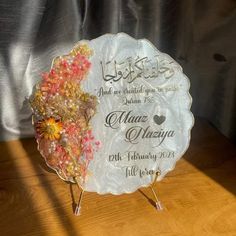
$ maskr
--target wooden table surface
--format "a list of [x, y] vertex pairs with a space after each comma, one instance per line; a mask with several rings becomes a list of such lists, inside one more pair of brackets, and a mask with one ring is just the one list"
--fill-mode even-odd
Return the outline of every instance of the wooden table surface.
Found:
[[153, 198], [150, 189], [143, 188], [132, 194], [126, 194], [118, 196], [108, 195], [98, 195], [94, 193], [85, 193], [82, 205], [82, 215], [78, 217], [74, 216], [72, 211], [73, 197], [77, 202], [78, 194], [76, 186], [71, 186], [61, 180], [45, 166], [44, 162], [37, 150], [34, 139], [27, 139], [0, 143], [0, 236], [36, 235], [45, 236], [50, 235], [54, 236], [75, 235], [100, 235], [123, 236], [182, 235], [190, 236], [210, 235], [228, 235], [232, 236], [236, 235], [236, 148], [204, 120], [197, 119], [192, 135], [191, 145], [184, 157], [177, 164], [175, 170], [168, 174], [164, 180], [156, 184], [159, 196], [164, 206], [164, 210], [159, 213], [151, 203]]

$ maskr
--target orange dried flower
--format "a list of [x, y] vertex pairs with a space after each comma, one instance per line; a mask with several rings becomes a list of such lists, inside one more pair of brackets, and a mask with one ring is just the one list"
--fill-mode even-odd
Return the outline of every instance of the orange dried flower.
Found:
[[61, 122], [54, 119], [55, 118], [50, 117], [50, 118], [42, 120], [37, 122], [36, 126], [36, 130], [40, 137], [51, 140], [59, 139], [61, 135], [60, 133], [62, 130], [62, 124]]

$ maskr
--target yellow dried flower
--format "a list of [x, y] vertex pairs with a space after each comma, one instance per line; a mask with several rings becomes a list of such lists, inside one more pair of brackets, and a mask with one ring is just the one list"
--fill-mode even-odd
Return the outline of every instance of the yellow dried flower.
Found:
[[79, 53], [84, 56], [87, 57], [89, 57], [93, 55], [93, 51], [91, 50], [87, 44], [83, 43], [84, 44], [80, 44], [73, 49], [72, 51], [72, 55], [77, 55]]
[[63, 85], [60, 92], [62, 94], [66, 97], [71, 98], [78, 98], [80, 96], [82, 92], [79, 84], [76, 83], [71, 81], [66, 81]]

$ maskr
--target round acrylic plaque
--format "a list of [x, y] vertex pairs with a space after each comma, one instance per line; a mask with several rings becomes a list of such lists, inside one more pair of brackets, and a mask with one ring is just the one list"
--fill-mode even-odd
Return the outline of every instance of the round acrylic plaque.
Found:
[[34, 114], [34, 122], [39, 149], [49, 166], [58, 172], [60, 177], [71, 182], [78, 182], [83, 190], [95, 192], [101, 194], [110, 193], [114, 194], [131, 193], [141, 187], [151, 185], [158, 171], [157, 180], [161, 180], [166, 174], [174, 168], [176, 163], [183, 155], [189, 146], [191, 129], [193, 125], [193, 117], [190, 111], [191, 99], [189, 92], [190, 83], [187, 77], [183, 74], [182, 69], [171, 57], [159, 51], [146, 39], [137, 40], [123, 33], [114, 35], [107, 34], [90, 41], [81, 40], [69, 54], [55, 59], [49, 74], [44, 75], [44, 82], [36, 86], [36, 90], [30, 99]]

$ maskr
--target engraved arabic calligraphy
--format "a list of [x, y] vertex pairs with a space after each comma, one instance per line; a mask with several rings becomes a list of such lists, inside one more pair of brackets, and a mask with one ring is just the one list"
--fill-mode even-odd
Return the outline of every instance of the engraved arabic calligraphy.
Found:
[[156, 55], [153, 61], [146, 56], [142, 57], [137, 56], [136, 58], [128, 57], [121, 62], [117, 62], [116, 60], [104, 62], [105, 61], [100, 61], [102, 72], [102, 76], [105, 81], [116, 82], [122, 79], [126, 80], [128, 83], [132, 83], [134, 81], [139, 78], [147, 79], [156, 78], [161, 75], [163, 75], [165, 79], [169, 79], [174, 75], [174, 71], [171, 65], [174, 62], [165, 59], [160, 60], [158, 55]]

